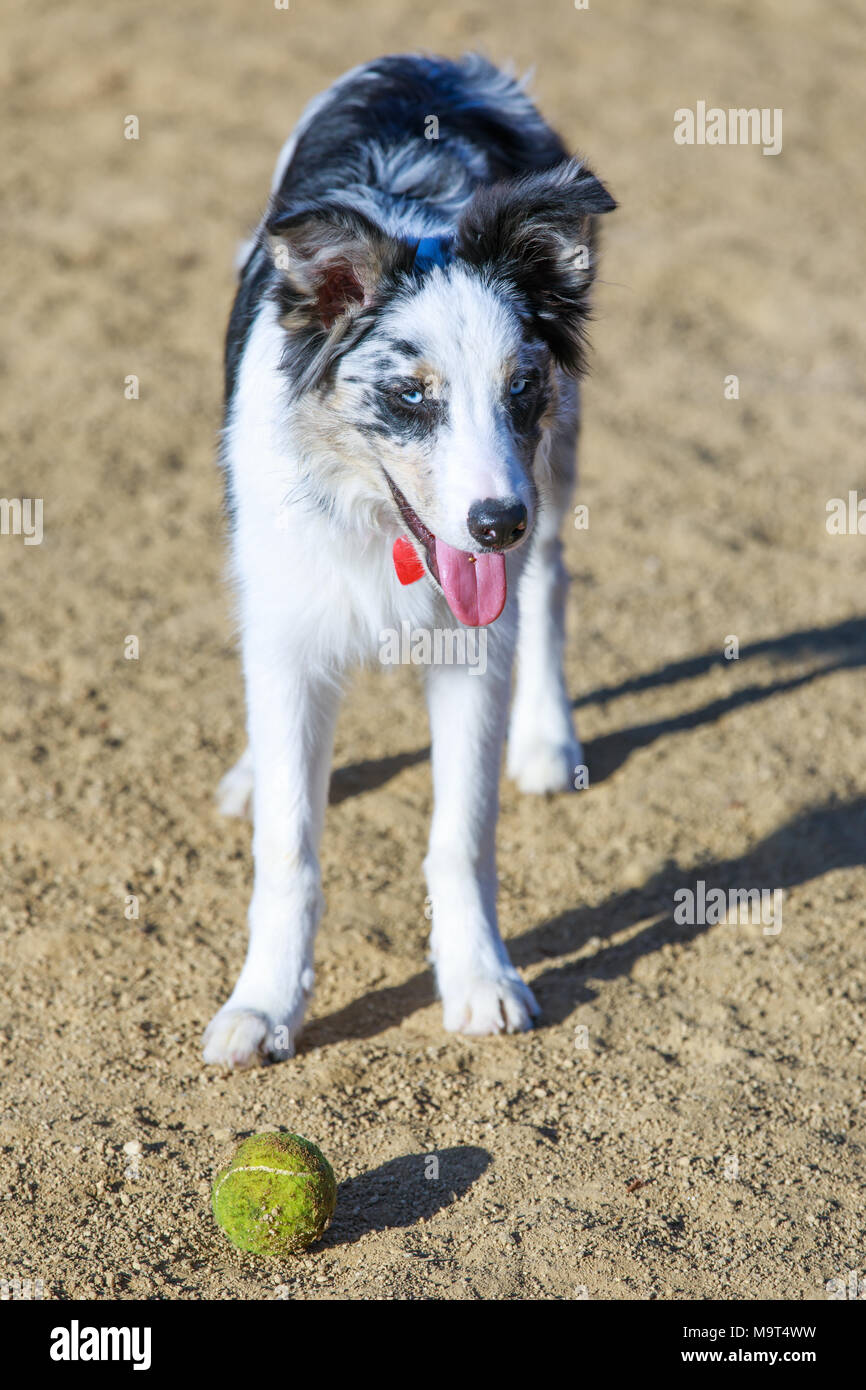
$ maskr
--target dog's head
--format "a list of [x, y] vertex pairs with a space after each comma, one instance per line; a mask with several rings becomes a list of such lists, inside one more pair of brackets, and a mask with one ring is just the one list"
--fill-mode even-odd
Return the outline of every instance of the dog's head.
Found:
[[273, 207], [266, 224], [270, 248], [280, 275], [278, 293], [287, 340], [283, 366], [307, 438], [324, 441], [332, 465], [352, 474], [355, 497], [411, 535], [413, 544], [459, 621], [480, 626], [497, 618], [505, 601], [505, 551], [528, 539], [538, 498], [532, 469], [540, 441], [557, 410], [557, 368], [580, 374], [594, 262], [593, 218], [616, 205], [597, 178], [579, 161], [570, 161], [548, 171], [481, 188], [466, 207], [453, 238], [410, 242], [391, 236], [360, 210], [336, 201]]

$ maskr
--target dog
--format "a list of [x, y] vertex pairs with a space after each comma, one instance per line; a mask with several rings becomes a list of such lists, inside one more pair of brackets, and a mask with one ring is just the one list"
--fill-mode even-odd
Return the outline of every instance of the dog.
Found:
[[[341, 683], [352, 666], [375, 657], [383, 630], [481, 629], [487, 638], [485, 668], [441, 660], [426, 669], [435, 806], [424, 867], [432, 911], [431, 956], [446, 1029], [479, 1036], [531, 1028], [539, 1006], [511, 962], [497, 927], [495, 841], [501, 754], [508, 733], [507, 771], [523, 791], [539, 794], [570, 789], [582, 759], [562, 670], [566, 583], [559, 532], [573, 489], [589, 298], [596, 265], [596, 218], [617, 206], [594, 172], [568, 152], [515, 78], [475, 54], [458, 61], [406, 54], [386, 57], [351, 70], [309, 105], [278, 159], [266, 215], [239, 259], [239, 284], [227, 332], [223, 464], [248, 711], [248, 750], [220, 785], [220, 808], [237, 815], [252, 807], [254, 870], [247, 954], [237, 984], [204, 1033], [205, 1062], [237, 1068], [292, 1055], [313, 986], [313, 947], [323, 905], [318, 857]], [[518, 663], [509, 717], [514, 652]]]

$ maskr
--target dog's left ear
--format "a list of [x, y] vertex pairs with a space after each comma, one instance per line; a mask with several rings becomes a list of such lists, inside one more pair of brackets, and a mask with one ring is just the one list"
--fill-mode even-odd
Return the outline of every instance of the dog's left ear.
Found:
[[560, 366], [577, 375], [583, 368], [585, 326], [589, 310], [589, 294], [595, 272], [595, 215], [614, 210], [617, 204], [598, 179], [580, 160], [574, 159], [550, 169], [477, 189], [459, 224], [456, 252], [461, 259], [506, 280], [518, 291], [538, 335], [547, 343]]

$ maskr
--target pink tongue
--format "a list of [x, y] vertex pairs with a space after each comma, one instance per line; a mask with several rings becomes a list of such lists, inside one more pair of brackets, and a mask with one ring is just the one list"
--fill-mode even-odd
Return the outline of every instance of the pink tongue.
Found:
[[469, 626], [485, 626], [497, 620], [506, 602], [506, 581], [505, 558], [502, 554], [485, 554], [476, 556], [452, 547], [437, 537], [435, 541], [436, 560], [441, 584], [451, 611], [459, 621]]

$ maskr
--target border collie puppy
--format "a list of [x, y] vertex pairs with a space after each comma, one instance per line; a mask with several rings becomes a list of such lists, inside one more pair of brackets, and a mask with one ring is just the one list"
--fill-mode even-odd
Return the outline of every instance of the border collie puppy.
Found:
[[[432, 909], [431, 951], [446, 1029], [476, 1035], [528, 1029], [539, 1008], [510, 961], [497, 927], [495, 844], [501, 752], [508, 731], [507, 771], [527, 793], [570, 789], [581, 756], [561, 667], [566, 580], [558, 532], [573, 486], [585, 325], [594, 266], [594, 219], [616, 204], [582, 159], [570, 157], [516, 81], [480, 57], [389, 56], [354, 69], [311, 103], [278, 159], [267, 214], [245, 253], [227, 337], [223, 450], [248, 710], [248, 750], [220, 786], [222, 810], [240, 815], [252, 801], [255, 872], [247, 956], [235, 989], [205, 1031], [204, 1060], [233, 1067], [291, 1055], [313, 987], [313, 943], [323, 906], [318, 859], [340, 689], [349, 668], [376, 655], [383, 631], [485, 628], [486, 668], [443, 661], [426, 669], [435, 804], [425, 870]], [[518, 657], [513, 709], [508, 718], [515, 647]]]

